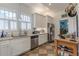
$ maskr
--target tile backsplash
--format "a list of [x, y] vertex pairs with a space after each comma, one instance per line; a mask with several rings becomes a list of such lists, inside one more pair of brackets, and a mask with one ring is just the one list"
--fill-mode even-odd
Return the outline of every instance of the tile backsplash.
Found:
[[47, 33], [47, 32], [46, 28], [37, 28], [36, 30], [40, 32], [41, 33]]
[[[31, 35], [33, 31], [31, 30], [27, 30], [29, 31], [4, 31], [4, 32], [6, 35], [6, 37], [11, 37], [14, 36], [12, 37], [16, 36], [27, 35]], [[39, 31], [40, 35], [42, 33], [47, 33], [46, 28], [37, 28], [36, 31]], [[0, 31], [0, 39], [1, 37], [2, 31]]]

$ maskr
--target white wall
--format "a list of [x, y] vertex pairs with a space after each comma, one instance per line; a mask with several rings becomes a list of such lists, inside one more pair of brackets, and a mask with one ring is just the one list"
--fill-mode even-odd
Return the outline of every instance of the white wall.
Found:
[[60, 30], [59, 20], [58, 19], [54, 19], [55, 21], [54, 20], [55, 30], [55, 39], [58, 39], [59, 37], [58, 35], [60, 32], [59, 28]]
[[69, 33], [77, 32], [76, 31], [76, 17], [72, 17], [71, 19], [69, 16]]
[[55, 39], [58, 39], [59, 38], [58, 34], [60, 34], [60, 26], [59, 21], [61, 20], [68, 19], [68, 33], [71, 33], [76, 32], [76, 17], [71, 17], [61, 18], [62, 12], [60, 15], [56, 16], [54, 20], [56, 21], [54, 21], [55, 27]]

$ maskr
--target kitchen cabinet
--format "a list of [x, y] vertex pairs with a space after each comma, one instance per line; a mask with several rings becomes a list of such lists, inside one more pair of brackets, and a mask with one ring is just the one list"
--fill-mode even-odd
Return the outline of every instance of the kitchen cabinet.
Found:
[[30, 37], [26, 37], [28, 38], [22, 38], [23, 42], [22, 40], [22, 48], [23, 46], [22, 50], [24, 51], [27, 51], [31, 49], [31, 44]]
[[39, 35], [39, 45], [40, 45], [47, 42], [47, 34], [43, 34]]
[[47, 23], [49, 23], [53, 24], [54, 22], [54, 21], [53, 17], [49, 16], [46, 16]]
[[22, 49], [21, 46], [21, 40], [17, 39], [13, 39], [12, 41], [11, 39], [11, 45], [10, 46], [12, 51], [12, 55], [17, 55], [23, 52], [20, 50]]
[[45, 16], [35, 13], [34, 15], [33, 13], [33, 17], [34, 23], [33, 23], [35, 28], [45, 28], [46, 26], [46, 20]]
[[8, 41], [4, 41], [0, 42], [0, 56], [10, 56], [11, 54], [10, 41], [6, 40]]
[[30, 48], [30, 37], [25, 37], [27, 38], [16, 38], [12, 40], [11, 41], [12, 54], [13, 55], [18, 55], [24, 52], [29, 50]]

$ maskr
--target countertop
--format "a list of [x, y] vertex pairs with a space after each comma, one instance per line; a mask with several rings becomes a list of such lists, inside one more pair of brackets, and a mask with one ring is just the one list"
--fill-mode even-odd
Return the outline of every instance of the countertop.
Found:
[[25, 38], [37, 35], [43, 35], [48, 33], [42, 33], [40, 34], [36, 34], [24, 35], [20, 36], [8, 37], [0, 38], [0, 42], [3, 41], [7, 40], [11, 40], [16, 39]]
[[30, 36], [41, 35], [48, 34], [46, 33], [43, 33], [39, 34], [31, 34], [26, 36]]
[[79, 40], [76, 40], [76, 42], [72, 41], [69, 41], [71, 40], [67, 38], [65, 39], [56, 39], [56, 40], [69, 43], [78, 44], [79, 44]]

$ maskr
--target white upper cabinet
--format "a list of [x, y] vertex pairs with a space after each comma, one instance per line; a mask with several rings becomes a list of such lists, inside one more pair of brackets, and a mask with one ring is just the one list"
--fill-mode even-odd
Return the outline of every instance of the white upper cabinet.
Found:
[[36, 13], [34, 14], [33, 15], [33, 24], [35, 28], [46, 28], [47, 24], [48, 23], [52, 23], [53, 24], [54, 23], [53, 18], [54, 17], [48, 16], [44, 16]]
[[49, 16], [46, 16], [47, 23], [49, 23], [53, 24], [54, 22], [53, 17]]
[[34, 23], [33, 23], [35, 28], [44, 28], [46, 25], [46, 20], [45, 16], [35, 13], [34, 15], [33, 13], [33, 19]]

